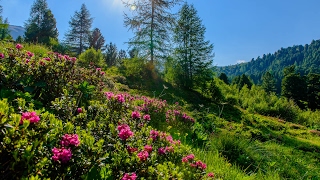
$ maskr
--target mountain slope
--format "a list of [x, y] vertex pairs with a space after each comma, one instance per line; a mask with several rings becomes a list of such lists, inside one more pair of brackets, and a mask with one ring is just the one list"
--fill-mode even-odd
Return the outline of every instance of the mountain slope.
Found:
[[25, 32], [25, 29], [22, 27], [21, 26], [9, 25], [9, 28], [8, 28], [10, 32], [10, 34], [13, 38], [15, 41], [19, 35], [20, 36], [23, 37]]
[[250, 76], [254, 83], [259, 84], [261, 83], [261, 78], [264, 73], [268, 71], [274, 76], [278, 85], [280, 84], [283, 76], [283, 69], [288, 66], [292, 65], [296, 65], [296, 69], [301, 75], [305, 75], [309, 73], [320, 73], [320, 67], [319, 69], [320, 59], [320, 40], [313, 40], [310, 44], [302, 45], [295, 45], [291, 47], [282, 48], [272, 54], [263, 54], [262, 58], [260, 56], [255, 59], [253, 59], [249, 62], [245, 63], [217, 68], [219, 72], [223, 72], [230, 78], [238, 75], [245, 74]]

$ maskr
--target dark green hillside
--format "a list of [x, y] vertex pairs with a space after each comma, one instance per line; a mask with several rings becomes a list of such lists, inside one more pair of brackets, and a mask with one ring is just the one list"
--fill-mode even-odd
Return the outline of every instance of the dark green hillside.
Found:
[[235, 76], [244, 74], [249, 75], [255, 84], [262, 84], [262, 77], [265, 72], [268, 71], [275, 77], [276, 83], [277, 91], [280, 92], [281, 81], [283, 77], [283, 69], [288, 66], [292, 65], [296, 65], [296, 71], [302, 75], [306, 75], [310, 73], [315, 73], [320, 74], [320, 67], [319, 69], [320, 62], [320, 40], [313, 40], [310, 44], [302, 45], [295, 45], [291, 47], [282, 48], [274, 53], [263, 54], [262, 57], [258, 57], [254, 59], [247, 63], [243, 63], [235, 65], [227, 66], [218, 68], [218, 71], [223, 72], [230, 78]]

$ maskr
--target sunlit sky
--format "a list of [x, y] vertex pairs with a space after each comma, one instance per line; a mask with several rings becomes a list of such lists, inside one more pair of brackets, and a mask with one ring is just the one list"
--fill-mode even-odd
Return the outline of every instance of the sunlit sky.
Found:
[[[300, 0], [187, 0], [188, 3], [192, 3], [198, 11], [199, 15], [207, 29], [206, 35], [206, 39], [213, 43], [215, 56], [214, 61], [214, 65], [221, 66], [235, 64], [240, 62], [247, 61], [267, 53], [273, 53], [282, 47], [286, 47], [294, 45], [306, 44], [310, 43], [313, 39], [320, 39], [320, 0], [308, 0], [304, 1]], [[81, 4], [85, 3], [92, 16], [94, 19], [92, 28], [98, 27], [105, 38], [107, 43], [111, 42], [116, 43], [119, 49], [123, 49], [127, 50], [127, 42], [134, 34], [123, 26], [123, 11], [128, 11], [122, 4], [121, 0], [46, 0], [57, 21], [57, 27], [59, 31], [59, 39], [63, 40], [65, 32], [69, 29], [69, 21], [74, 12], [80, 10]], [[33, 0], [1, 0], [0, 2], [3, 7], [3, 17], [8, 17], [10, 24], [22, 26], [28, 18]], [[171, 11], [177, 12], [180, 6], [178, 6]]]

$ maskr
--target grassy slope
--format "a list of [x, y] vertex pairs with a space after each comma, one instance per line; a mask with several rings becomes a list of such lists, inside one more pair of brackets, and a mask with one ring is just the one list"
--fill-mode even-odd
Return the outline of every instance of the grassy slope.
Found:
[[[188, 92], [177, 89], [166, 84], [169, 88], [164, 90], [160, 98], [165, 99], [172, 103], [176, 101], [183, 104], [190, 112], [200, 112], [199, 104], [205, 105], [201, 109], [206, 109], [205, 116], [210, 116], [216, 128], [209, 138], [207, 145], [195, 145], [190, 139], [186, 141], [197, 151], [197, 155], [207, 163], [209, 171], [214, 171], [217, 178], [226, 179], [320, 179], [320, 136], [312, 130], [300, 125], [287, 122], [276, 118], [264, 116], [257, 114], [251, 114], [241, 108], [225, 105], [221, 118], [218, 117], [219, 111], [219, 107], [211, 103], [197, 92]], [[135, 90], [131, 89], [130, 91], [147, 95], [152, 96], [152, 94], [159, 95], [163, 88], [159, 85], [157, 90]], [[171, 130], [172, 134], [177, 134], [180, 130]]]

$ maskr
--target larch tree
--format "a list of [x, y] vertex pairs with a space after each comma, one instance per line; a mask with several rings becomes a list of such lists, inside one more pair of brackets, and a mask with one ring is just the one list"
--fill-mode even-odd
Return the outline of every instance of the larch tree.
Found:
[[87, 8], [85, 4], [82, 4], [80, 11], [76, 11], [74, 15], [69, 22], [70, 30], [66, 33], [65, 37], [66, 43], [70, 46], [72, 51], [79, 55], [89, 47], [89, 37], [91, 33], [90, 29], [91, 29], [93, 18], [92, 19], [90, 13]]
[[46, 0], [35, 0], [33, 5], [32, 5], [30, 13], [30, 17], [25, 24], [25, 41], [27, 42], [49, 44], [50, 40], [50, 38], [57, 39], [59, 34], [56, 25], [56, 20], [50, 9], [48, 7]]
[[99, 28], [95, 28], [92, 32], [89, 37], [89, 46], [92, 47], [97, 50], [102, 49], [105, 43], [105, 40]]
[[170, 30], [175, 21], [174, 16], [169, 10], [182, 0], [131, 0], [133, 1], [126, 0], [122, 1], [126, 7], [130, 8], [132, 13], [131, 16], [125, 13], [124, 16], [124, 25], [134, 32], [134, 37], [130, 39], [128, 43], [130, 47], [137, 49], [140, 53], [140, 55], [148, 59], [153, 65], [156, 61], [158, 62], [164, 58], [170, 47], [169, 43], [170, 37]]
[[190, 89], [197, 85], [198, 86], [204, 85], [198, 83], [204, 83], [212, 78], [212, 65], [214, 54], [212, 53], [213, 49], [213, 44], [210, 44], [210, 42], [205, 40], [205, 33], [206, 29], [201, 20], [197, 14], [197, 10], [191, 5], [185, 3], [182, 7], [179, 12], [179, 16], [174, 30], [174, 41], [176, 46], [175, 51], [175, 56], [178, 62], [181, 67], [180, 78], [181, 84], [186, 88]]

